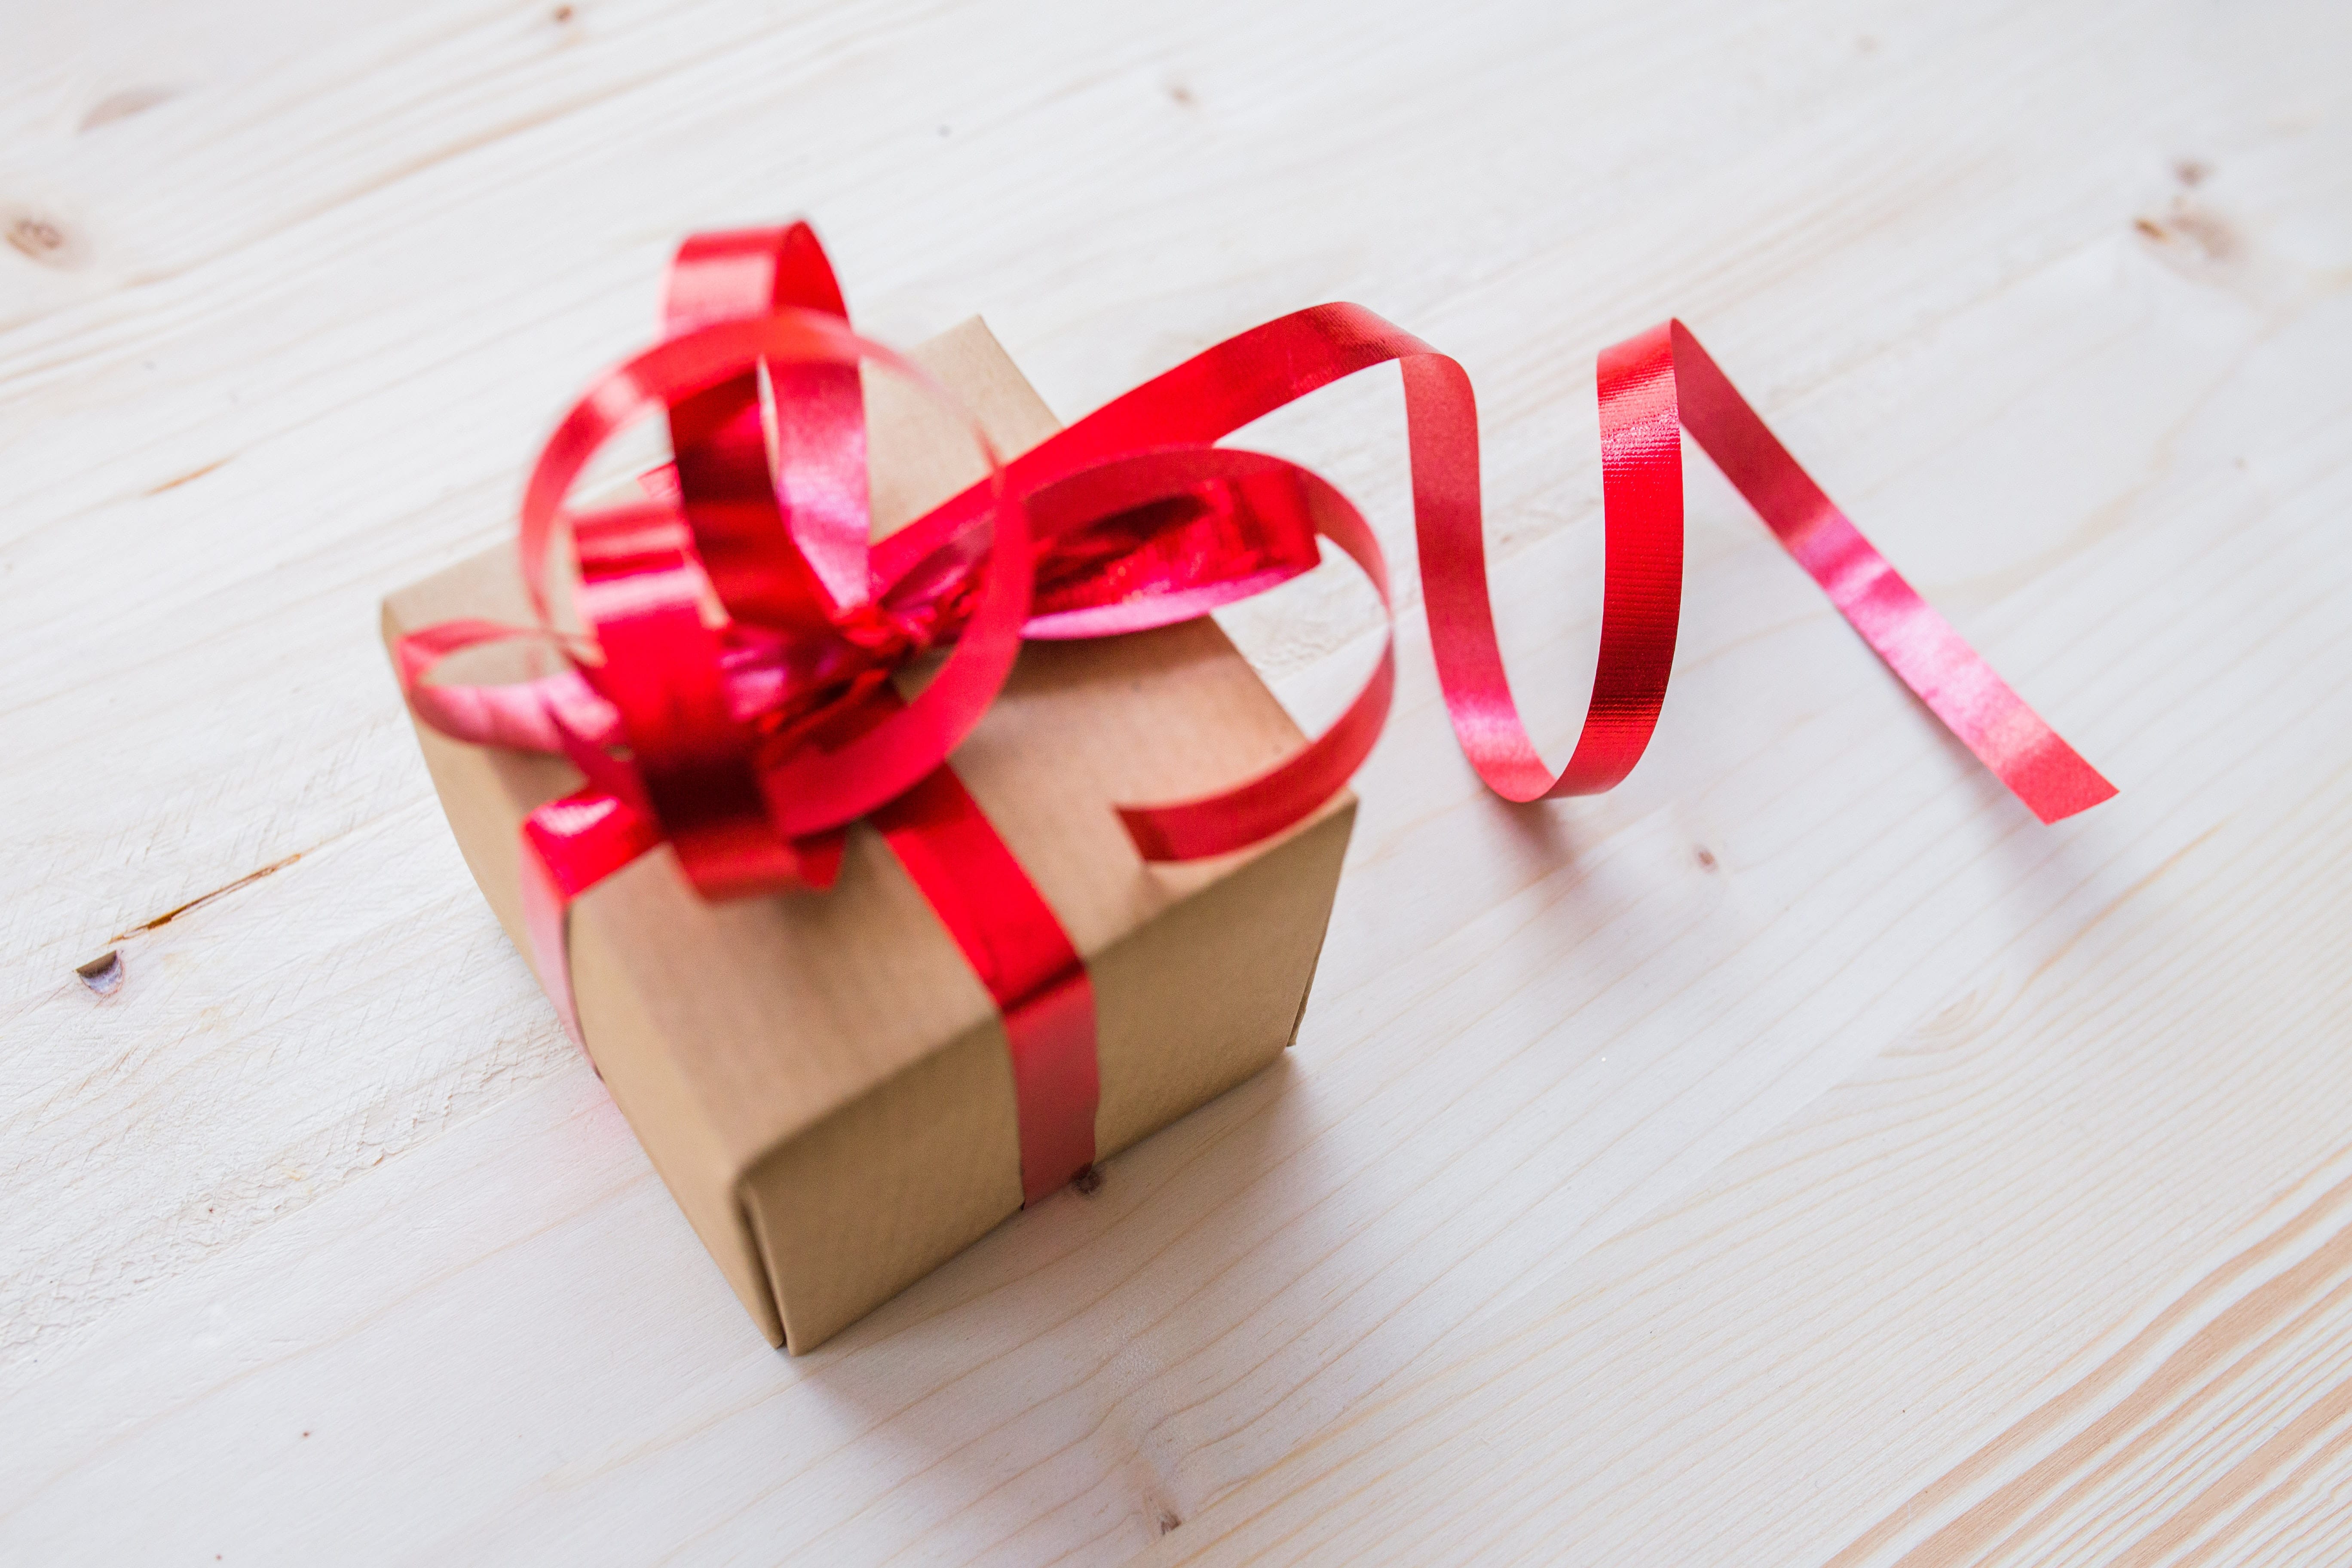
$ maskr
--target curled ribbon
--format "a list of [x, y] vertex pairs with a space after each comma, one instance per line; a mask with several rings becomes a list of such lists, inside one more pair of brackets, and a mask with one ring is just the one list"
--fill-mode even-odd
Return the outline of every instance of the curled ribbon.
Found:
[[[1885, 664], [2046, 824], [2115, 794], [1895, 572], [1803, 471], [1679, 321], [1608, 348], [1598, 360], [1606, 540], [1601, 647], [1589, 713], [1566, 766], [1549, 771], [1520, 721], [1497, 647], [1485, 564], [1475, 397], [1459, 364], [1366, 310], [1332, 303], [1286, 315], [1205, 350], [1007, 462], [966, 418], [990, 476], [881, 542], [869, 544], [860, 362], [871, 361], [954, 403], [912, 363], [850, 331], [837, 281], [810, 227], [695, 236], [672, 265], [663, 342], [601, 377], [559, 424], [530, 477], [519, 542], [537, 625], [446, 622], [402, 638], [394, 656], [418, 719], [458, 740], [566, 755], [585, 783], [526, 819], [520, 855], [532, 961], [567, 1028], [578, 1038], [565, 931], [572, 900], [665, 840], [703, 897], [720, 899], [829, 886], [850, 821], [870, 820], [909, 873], [1003, 1014], [1013, 1067], [1025, 1198], [1042, 1197], [1092, 1163], [1097, 1086], [1093, 1002], [1084, 964], [1057, 920], [946, 761], [1003, 686], [1023, 639], [1108, 637], [1185, 621], [1311, 571], [1328, 538], [1390, 599], [1384, 556], [1362, 516], [1336, 489], [1297, 463], [1213, 444], [1255, 419], [1361, 369], [1397, 361], [1405, 394], [1417, 544], [1434, 658], [1458, 742], [1485, 784], [1512, 802], [1606, 791], [1631, 772], [1652, 735], [1670, 675], [1683, 578], [1680, 434], [1689, 432]], [[1393, 650], [1384, 645], [1376, 670], [1338, 721], [1282, 764], [1212, 796], [1118, 809], [1144, 860], [1190, 860], [1246, 847], [1302, 821], [1345, 784], [1379, 736], [1394, 689]], [[563, 510], [579, 472], [623, 425], [659, 410], [667, 417], [674, 461], [646, 479], [646, 498], [589, 512]], [[428, 683], [431, 668], [461, 649], [516, 637], [545, 639], [568, 657], [564, 673], [497, 688]], [[554, 630], [546, 598], [551, 546], [567, 530], [575, 543], [583, 638]], [[952, 650], [919, 695], [902, 698], [892, 674], [940, 648]]]

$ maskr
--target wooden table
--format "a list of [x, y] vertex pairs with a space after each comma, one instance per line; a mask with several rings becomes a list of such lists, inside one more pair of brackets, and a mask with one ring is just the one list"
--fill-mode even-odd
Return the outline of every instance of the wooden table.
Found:
[[[1337, 5], [774, 6], [697, 0], [417, 0], [397, 6], [13, 1], [0, 70], [0, 654], [7, 672], [0, 1010], [0, 1558], [12, 1563], [1328, 1562], [2324, 1563], [2352, 1554], [2352, 11], [2339, 5]], [[2057, 829], [2041, 828], [1888, 676], [1694, 450], [1688, 598], [1675, 689], [1648, 760], [1606, 798], [1520, 812], [1481, 795], [1438, 710], [1408, 569], [1400, 710], [1360, 786], [1366, 805], [1312, 1008], [1288, 1061], [1017, 1220], [816, 1355], [787, 1360], [753, 1332], [466, 878], [373, 640], [379, 595], [502, 535], [536, 438], [592, 370], [647, 339], [664, 255], [682, 232], [803, 212], [819, 220], [866, 328], [905, 342], [979, 310], [1066, 416], [1241, 327], [1319, 298], [1356, 298], [1462, 357], [1480, 388], [1507, 647], [1542, 740], [1561, 755], [1591, 678], [1601, 542], [1591, 357], [1601, 344], [1679, 312], [1893, 560], [2124, 793]], [[1339, 569], [1227, 619], [1289, 702], [1322, 718], [1371, 657], [1375, 607]], [[1410, 562], [1394, 379], [1369, 377], [1250, 433], [1340, 481]]]

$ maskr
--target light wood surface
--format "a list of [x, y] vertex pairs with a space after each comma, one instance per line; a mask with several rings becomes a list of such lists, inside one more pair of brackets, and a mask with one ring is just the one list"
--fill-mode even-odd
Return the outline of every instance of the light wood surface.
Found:
[[[0, 1561], [35, 1563], [1345, 1562], [2326, 1563], [2352, 1552], [2352, 12], [2331, 5], [1641, 5], [667, 4], [449, 0], [353, 7], [8, 0], [0, 23]], [[1678, 676], [1652, 754], [1612, 796], [1528, 812], [1484, 797], [1450, 743], [1416, 616], [1393, 378], [1339, 389], [1249, 435], [1320, 468], [1365, 503], [1403, 577], [1400, 710], [1374, 761], [1315, 997], [1286, 1061], [1014, 1222], [812, 1357], [785, 1359], [753, 1332], [467, 879], [373, 643], [379, 595], [498, 539], [533, 443], [584, 376], [646, 337], [664, 253], [685, 230], [814, 216], [867, 330], [910, 342], [979, 310], [1066, 418], [1214, 339], [1316, 299], [1356, 298], [1463, 358], [1480, 388], [1507, 646], [1540, 736], [1559, 756], [1580, 713], [1599, 612], [1592, 353], [1678, 312], [1873, 539], [2124, 794], [2043, 830], [1906, 698], [1698, 456]], [[1302, 717], [1326, 717], [1372, 655], [1370, 596], [1339, 570], [1223, 618]]]

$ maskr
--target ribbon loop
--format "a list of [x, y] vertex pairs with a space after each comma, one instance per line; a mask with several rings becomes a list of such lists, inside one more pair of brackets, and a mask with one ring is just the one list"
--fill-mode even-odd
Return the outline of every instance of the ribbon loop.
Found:
[[[777, 629], [817, 631], [840, 609], [865, 602], [868, 592], [868, 521], [863, 399], [856, 364], [800, 361], [751, 368], [668, 405], [677, 488], [719, 601], [740, 620]], [[672, 267], [665, 309], [665, 329], [673, 336], [720, 321], [759, 318], [792, 307], [843, 320], [848, 314], [832, 268], [808, 224], [700, 235], [683, 244]]]

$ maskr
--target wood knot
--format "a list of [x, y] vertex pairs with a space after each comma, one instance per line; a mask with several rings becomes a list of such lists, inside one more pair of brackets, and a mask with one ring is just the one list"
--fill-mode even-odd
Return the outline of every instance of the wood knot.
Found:
[[124, 976], [124, 968], [118, 950], [110, 950], [100, 956], [77, 966], [76, 973], [88, 989], [101, 996], [110, 994], [119, 988]]
[[6, 237], [9, 244], [19, 252], [36, 262], [53, 267], [70, 267], [74, 262], [70, 237], [53, 220], [34, 213], [19, 212], [7, 219]]
[[79, 123], [79, 130], [83, 132], [139, 114], [173, 98], [176, 90], [164, 86], [149, 86], [131, 89], [110, 94], [91, 107]]
[[1103, 1184], [1103, 1174], [1098, 1166], [1088, 1164], [1072, 1179], [1071, 1185], [1080, 1195], [1091, 1195], [1099, 1190]]
[[2176, 196], [2168, 211], [2160, 216], [2141, 216], [2134, 217], [2133, 226], [2138, 234], [2167, 254], [2187, 261], [2209, 266], [2230, 262], [2243, 249], [2241, 238], [2229, 223], [2183, 196]]

